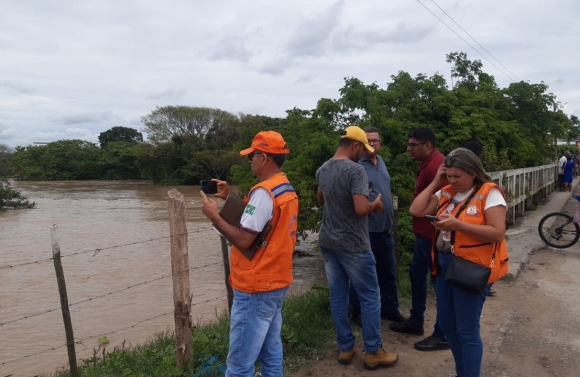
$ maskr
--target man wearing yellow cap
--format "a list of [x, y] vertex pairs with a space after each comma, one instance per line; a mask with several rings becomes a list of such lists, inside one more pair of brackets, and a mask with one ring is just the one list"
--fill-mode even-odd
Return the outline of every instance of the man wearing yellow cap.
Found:
[[[261, 181], [249, 190], [244, 199], [247, 205], [238, 228], [227, 223], [219, 214], [216, 201], [208, 200], [202, 191], [203, 204], [202, 211], [233, 245], [230, 258], [231, 270], [229, 281], [234, 290], [234, 298], [230, 322], [230, 346], [227, 358], [226, 377], [254, 377], [255, 373], [254, 362], [259, 359], [262, 376], [281, 377], [283, 373], [283, 354], [281, 338], [282, 319], [281, 314], [282, 305], [289, 286], [293, 282], [292, 269], [292, 256], [296, 240], [298, 208], [298, 198], [292, 186], [281, 169], [286, 156], [290, 151], [281, 135], [273, 131], [261, 131], [254, 137], [251, 147], [241, 151], [241, 155], [248, 156], [252, 172]], [[250, 260], [241, 251], [250, 247], [269, 221], [272, 228], [261, 247], [260, 246]], [[224, 199], [229, 195], [229, 188], [226, 182], [218, 181], [218, 192], [215, 196]]]
[[366, 133], [356, 125], [346, 128], [341, 137], [337, 151], [333, 157], [322, 165], [316, 172], [316, 178], [318, 182], [318, 202], [324, 204], [323, 217], [318, 243], [324, 258], [325, 268], [330, 290], [330, 300], [332, 317], [336, 332], [339, 354], [338, 361], [342, 364], [349, 364], [355, 353], [355, 338], [352, 332], [348, 311], [349, 282], [360, 299], [363, 342], [365, 354], [363, 365], [368, 369], [391, 365], [398, 361], [398, 355], [386, 351], [382, 346], [381, 334], [380, 297], [374, 258], [369, 239], [368, 214], [384, 212], [384, 207], [380, 193], [373, 202], [368, 202], [369, 190], [367, 174], [364, 168], [357, 163], [365, 151], [374, 152], [374, 148], [369, 145]]

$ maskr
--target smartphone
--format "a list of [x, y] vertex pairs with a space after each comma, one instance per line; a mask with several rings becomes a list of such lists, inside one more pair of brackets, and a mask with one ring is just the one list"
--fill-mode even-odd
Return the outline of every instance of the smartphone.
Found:
[[216, 181], [208, 180], [201, 180], [200, 183], [201, 190], [206, 194], [216, 194], [218, 191], [217, 183]]
[[431, 221], [440, 221], [440, 219], [438, 217], [430, 215], [426, 215], [425, 217]]

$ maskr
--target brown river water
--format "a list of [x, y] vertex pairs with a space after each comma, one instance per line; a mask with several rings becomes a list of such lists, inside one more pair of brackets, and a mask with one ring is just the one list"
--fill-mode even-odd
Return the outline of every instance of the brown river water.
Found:
[[[37, 209], [0, 212], [0, 375], [31, 376], [40, 373], [50, 373], [67, 364], [66, 342], [53, 261], [50, 230], [54, 223], [58, 226], [58, 236], [67, 288], [75, 339], [83, 341], [76, 345], [77, 359], [89, 358], [99, 346], [98, 338], [106, 335], [109, 341], [108, 350], [123, 343], [135, 345], [146, 340], [157, 332], [173, 330], [173, 299], [171, 274], [167, 193], [172, 187], [157, 186], [144, 181], [68, 181], [64, 182], [14, 182], [13, 186], [37, 203]], [[177, 187], [186, 199], [191, 292], [193, 296], [192, 316], [194, 324], [214, 320], [217, 313], [228, 310], [219, 236], [201, 212], [198, 187]], [[314, 283], [325, 282], [323, 260], [306, 241], [296, 248], [306, 252], [303, 257], [294, 257], [294, 282], [290, 292], [306, 290]]]

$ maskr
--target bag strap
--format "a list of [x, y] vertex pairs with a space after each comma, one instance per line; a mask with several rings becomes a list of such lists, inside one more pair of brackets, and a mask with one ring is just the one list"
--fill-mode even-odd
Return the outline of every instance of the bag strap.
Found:
[[[465, 199], [463, 203], [455, 215], [456, 218], [460, 217], [459, 216], [467, 206], [471, 200], [475, 195], [477, 192], [481, 187], [482, 186], [476, 186], [473, 190], [471, 194]], [[453, 254], [454, 252], [455, 231], [451, 231], [450, 243], [452, 250]]]
[[[476, 186], [472, 192], [459, 209], [454, 217], [458, 218], [462, 211], [466, 208], [468, 204], [478, 191], [481, 187], [481, 184], [480, 186]], [[454, 246], [455, 238], [455, 231], [451, 231], [450, 244], [452, 253], [455, 254]], [[490, 268], [493, 268], [496, 253], [497, 249], [497, 244], [494, 250], [490, 266]]]

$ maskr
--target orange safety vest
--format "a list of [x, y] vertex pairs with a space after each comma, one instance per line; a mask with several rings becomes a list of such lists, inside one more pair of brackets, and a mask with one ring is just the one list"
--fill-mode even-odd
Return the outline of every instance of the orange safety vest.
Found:
[[[506, 242], [505, 238], [498, 242], [484, 242], [474, 237], [461, 232], [455, 232], [454, 253], [458, 256], [472, 262], [491, 267], [492, 271], [488, 283], [492, 283], [504, 276], [508, 273], [508, 255]], [[503, 191], [499, 186], [492, 182], [489, 182], [482, 185], [472, 198], [465, 209], [460, 214], [458, 219], [465, 222], [476, 225], [485, 225], [484, 207], [491, 188], [498, 188], [504, 196]], [[443, 187], [441, 197], [437, 209], [437, 217], [443, 212], [452, 199], [456, 192], [450, 185]], [[437, 261], [436, 241], [439, 232], [435, 229], [432, 251], [433, 268], [432, 274], [437, 275], [439, 268]], [[463, 201], [455, 206], [452, 215], [456, 215], [463, 203]], [[492, 265], [492, 260], [495, 250], [495, 258]]]
[[257, 184], [245, 195], [244, 202], [249, 203], [251, 192], [260, 187], [266, 189], [273, 199], [273, 215], [271, 221], [272, 228], [265, 240], [265, 246], [259, 247], [251, 261], [249, 260], [233, 245], [230, 258], [231, 270], [229, 281], [232, 287], [242, 292], [251, 293], [275, 290], [289, 286], [293, 282], [292, 269], [292, 257], [296, 241], [298, 208], [298, 198], [294, 189], [284, 173], [279, 173], [264, 181]]

